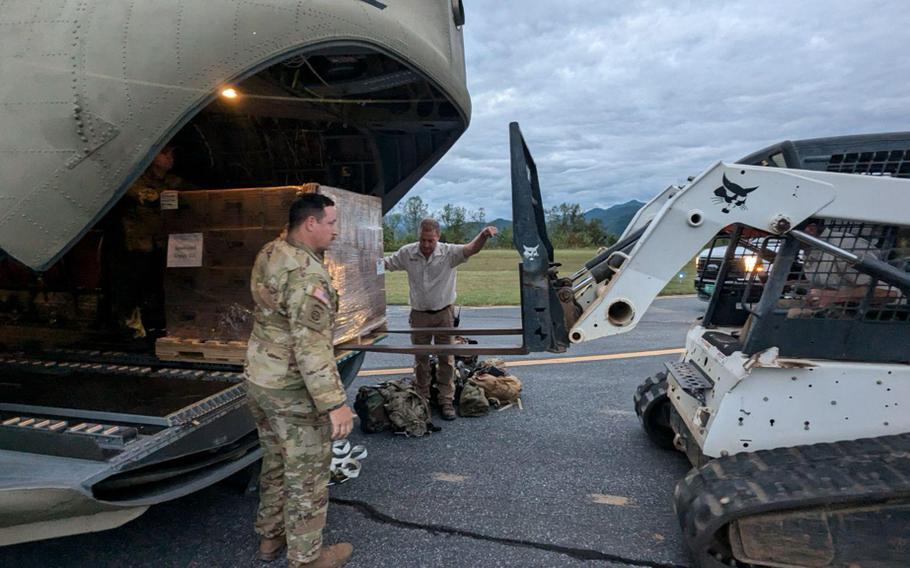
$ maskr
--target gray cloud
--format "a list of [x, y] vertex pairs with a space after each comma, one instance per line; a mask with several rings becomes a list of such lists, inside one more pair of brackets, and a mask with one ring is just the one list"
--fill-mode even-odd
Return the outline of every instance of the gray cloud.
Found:
[[895, 2], [598, 2], [587, 0], [474, 0], [466, 2], [467, 22], [465, 29], [467, 69], [474, 110], [470, 130], [414, 190], [435, 209], [448, 202], [487, 209], [488, 217], [511, 217], [507, 123], [518, 120], [539, 168], [545, 204], [578, 202], [586, 209], [635, 199], [646, 200], [668, 185], [698, 173], [717, 160], [733, 160], [769, 144], [785, 139], [910, 129], [907, 118], [910, 60], [905, 57], [910, 15]]

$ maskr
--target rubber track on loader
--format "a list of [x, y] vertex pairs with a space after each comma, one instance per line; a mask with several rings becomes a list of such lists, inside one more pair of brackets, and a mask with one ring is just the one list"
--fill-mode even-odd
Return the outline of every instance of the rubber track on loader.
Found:
[[872, 503], [892, 498], [910, 498], [910, 433], [900, 435], [741, 453], [712, 460], [700, 468], [692, 470], [676, 487], [674, 499], [675, 508], [687, 545], [699, 560], [706, 559], [711, 565], [715, 536], [732, 521], [763, 513], [811, 508], [818, 506]]

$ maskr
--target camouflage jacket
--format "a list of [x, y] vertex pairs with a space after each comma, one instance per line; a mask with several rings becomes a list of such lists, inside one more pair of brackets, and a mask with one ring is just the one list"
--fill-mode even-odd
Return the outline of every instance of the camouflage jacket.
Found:
[[266, 244], [256, 258], [251, 277], [251, 290], [255, 305], [255, 322], [248, 345], [245, 375], [248, 380], [262, 387], [277, 389], [304, 389], [304, 400], [312, 403], [314, 412], [325, 412], [343, 404], [347, 398], [337, 369], [333, 347], [333, 333], [335, 314], [338, 308], [338, 297], [321, 257], [304, 245], [280, 238]]

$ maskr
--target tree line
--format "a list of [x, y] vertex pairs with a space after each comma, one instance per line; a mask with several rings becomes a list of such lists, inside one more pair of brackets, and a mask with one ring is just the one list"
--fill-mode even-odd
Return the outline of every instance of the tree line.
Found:
[[[485, 208], [471, 209], [461, 206], [446, 204], [431, 215], [428, 205], [418, 196], [412, 196], [385, 215], [383, 222], [385, 251], [396, 250], [407, 243], [416, 242], [419, 225], [422, 219], [433, 216], [441, 225], [441, 238], [442, 242], [462, 243], [469, 241], [487, 224]], [[562, 203], [544, 212], [548, 234], [554, 248], [594, 248], [611, 245], [618, 239], [617, 235], [607, 232], [599, 219], [586, 219], [579, 204]], [[499, 234], [487, 243], [488, 248], [512, 249], [513, 230], [510, 222], [506, 227], [499, 227]]]

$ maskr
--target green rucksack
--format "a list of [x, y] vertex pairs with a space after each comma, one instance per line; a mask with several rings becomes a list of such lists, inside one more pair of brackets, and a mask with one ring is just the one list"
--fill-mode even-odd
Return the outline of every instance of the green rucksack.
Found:
[[394, 432], [416, 437], [424, 436], [429, 431], [428, 424], [430, 414], [428, 404], [417, 392], [409, 381], [403, 380], [384, 382], [380, 389], [385, 400], [385, 409]]
[[381, 432], [392, 428], [392, 424], [386, 411], [385, 406], [385, 398], [381, 390], [382, 384], [378, 385], [374, 385], [362, 386], [358, 391], [354, 404], [354, 409], [360, 420], [360, 427], [362, 432], [367, 434], [372, 433]]
[[459, 412], [462, 417], [474, 417], [483, 416], [489, 413], [490, 404], [489, 403], [483, 389], [473, 382], [469, 380], [465, 384], [461, 392], [459, 403]]
[[354, 405], [354, 409], [360, 419], [361, 430], [365, 433], [374, 433], [388, 430], [409, 436], [419, 437], [424, 435], [429, 431], [438, 431], [429, 421], [430, 412], [427, 404], [407, 380], [396, 380], [360, 387]]

